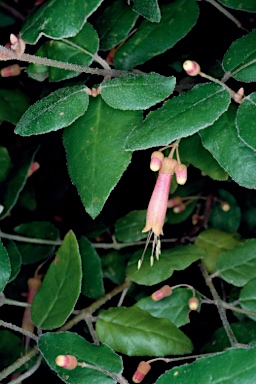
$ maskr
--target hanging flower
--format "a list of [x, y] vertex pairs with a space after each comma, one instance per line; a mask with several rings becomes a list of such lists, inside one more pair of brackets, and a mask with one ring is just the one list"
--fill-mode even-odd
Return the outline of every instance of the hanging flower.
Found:
[[149, 232], [149, 233], [145, 249], [141, 258], [138, 263], [138, 269], [140, 268], [144, 257], [145, 251], [151, 238], [152, 234], [154, 235], [151, 258], [150, 259], [150, 264], [153, 265], [154, 259], [154, 252], [157, 260], [158, 260], [161, 252], [160, 240], [159, 236], [163, 234], [163, 227], [166, 213], [171, 181], [174, 170], [175, 165], [178, 164], [176, 160], [169, 158], [164, 158], [162, 161], [162, 165], [159, 171], [159, 173], [148, 207], [146, 220], [146, 224], [142, 232]]

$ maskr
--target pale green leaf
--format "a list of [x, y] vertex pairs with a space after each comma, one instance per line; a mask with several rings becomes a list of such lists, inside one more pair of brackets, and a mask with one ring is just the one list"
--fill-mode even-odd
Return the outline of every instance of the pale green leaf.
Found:
[[[118, 375], [122, 372], [122, 359], [116, 354], [106, 345], [99, 345], [91, 344], [82, 337], [75, 333], [67, 332], [61, 332], [59, 333], [45, 333], [40, 338], [38, 344], [40, 350], [51, 369], [56, 372], [59, 377], [66, 383], [71, 384], [116, 384], [116, 380], [111, 377], [105, 371]], [[57, 356], [66, 354], [75, 356], [79, 362], [83, 362], [99, 369], [98, 370], [91, 368], [83, 367], [77, 367], [76, 369], [67, 371], [67, 370], [56, 365], [55, 360]]]
[[141, 111], [122, 111], [113, 109], [106, 104], [100, 97], [90, 100], [90, 105], [86, 114], [74, 123], [69, 128], [65, 129], [63, 139], [66, 151], [69, 174], [76, 187], [87, 212], [94, 218], [99, 214], [110, 193], [117, 183], [130, 162], [131, 154], [125, 151], [124, 144], [127, 136], [134, 126], [141, 123], [142, 115]]
[[177, 139], [189, 136], [206, 127], [213, 124], [227, 109], [230, 103], [230, 96], [228, 91], [220, 85], [208, 83], [202, 85], [198, 85], [191, 90], [179, 96], [167, 101], [161, 108], [148, 114], [142, 125], [138, 126], [132, 131], [127, 140], [126, 146], [128, 150], [144, 149], [149, 147], [166, 145]]
[[191, 353], [193, 346], [189, 338], [167, 319], [160, 319], [153, 317], [147, 312], [138, 308], [134, 307], [127, 308], [123, 307], [111, 308], [108, 310], [100, 313], [96, 325], [96, 331], [100, 341], [107, 344], [117, 352], [123, 353], [129, 356], [163, 356], [171, 354], [180, 354]]
[[81, 284], [82, 274], [81, 261], [77, 242], [75, 236], [71, 230], [65, 237], [62, 244], [58, 250], [55, 259], [51, 264], [45, 276], [41, 287], [34, 299], [31, 309], [31, 317], [35, 325], [40, 327], [43, 329], [53, 329], [61, 326], [67, 319], [72, 312], [81, 291]]
[[104, 101], [112, 107], [115, 108], [125, 110], [141, 110], [149, 108], [152, 106], [168, 97], [173, 92], [176, 81], [174, 77], [165, 77], [152, 72], [144, 75], [136, 75], [132, 74], [124, 75], [106, 82], [101, 85], [101, 95]]
[[42, 134], [60, 129], [69, 125], [81, 116], [88, 108], [89, 99], [85, 86], [74, 86], [72, 87], [67, 87], [59, 89], [32, 105], [25, 113], [20, 120], [16, 127], [15, 132], [16, 133], [23, 136], [28, 136], [36, 134]]

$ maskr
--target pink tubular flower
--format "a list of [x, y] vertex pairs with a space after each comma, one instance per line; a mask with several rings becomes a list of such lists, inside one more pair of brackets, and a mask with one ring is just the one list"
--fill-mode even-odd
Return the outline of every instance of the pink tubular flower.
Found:
[[[152, 235], [154, 233], [154, 238], [153, 242], [152, 253], [150, 261], [151, 265], [153, 265], [154, 259], [153, 254], [155, 250], [157, 260], [161, 252], [160, 249], [160, 242], [159, 238], [160, 234], [163, 234], [163, 227], [167, 208], [167, 204], [174, 167], [176, 165], [176, 161], [170, 158], [164, 158], [159, 173], [148, 207], [146, 220], [146, 224], [142, 232], [146, 232], [150, 231], [147, 239], [146, 249]], [[145, 251], [144, 251], [143, 255], [138, 264], [138, 268], [140, 268], [144, 255]]]

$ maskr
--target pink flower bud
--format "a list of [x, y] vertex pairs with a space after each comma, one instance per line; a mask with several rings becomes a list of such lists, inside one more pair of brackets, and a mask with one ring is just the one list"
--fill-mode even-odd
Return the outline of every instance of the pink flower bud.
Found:
[[183, 164], [177, 164], [174, 169], [174, 171], [176, 175], [176, 180], [179, 185], [184, 185], [186, 183], [187, 179], [187, 167]]
[[140, 383], [144, 378], [146, 374], [150, 371], [151, 367], [147, 362], [143, 361], [141, 361], [138, 366], [137, 369], [134, 374], [132, 378], [133, 382], [136, 383]]
[[172, 294], [172, 290], [170, 286], [169, 285], [165, 285], [160, 289], [154, 292], [151, 296], [151, 297], [153, 301], [157, 301], [161, 300], [165, 297], [167, 297], [171, 295]]
[[13, 35], [15, 34], [11, 34], [10, 37], [11, 47], [10, 45], [11, 50], [15, 52], [16, 55], [20, 57], [24, 52], [25, 50], [25, 42], [18, 36]]
[[177, 214], [185, 210], [186, 209], [186, 205], [183, 203], [179, 205], [178, 205], [173, 208], [173, 212]]
[[76, 357], [72, 355], [60, 355], [56, 357], [55, 361], [56, 365], [69, 370], [72, 370], [76, 368], [78, 364]]
[[30, 167], [28, 171], [27, 177], [29, 177], [40, 168], [40, 164], [37, 162], [33, 162]]
[[194, 61], [188, 60], [186, 60], [183, 64], [183, 68], [187, 73], [188, 75], [193, 76], [197, 76], [200, 72], [200, 67], [198, 63]]
[[21, 69], [19, 65], [18, 64], [14, 64], [12, 65], [1, 69], [1, 76], [4, 77], [8, 77], [17, 76], [21, 73]]
[[177, 196], [173, 198], [168, 200], [167, 206], [168, 208], [172, 208], [178, 205], [181, 205], [183, 202], [181, 197], [179, 196]]
[[154, 151], [151, 156], [150, 167], [151, 170], [155, 172], [160, 170], [159, 169], [161, 168], [164, 157], [163, 153], [160, 151]]
[[188, 305], [190, 309], [191, 310], [196, 311], [199, 306], [199, 300], [195, 297], [193, 297], [189, 299], [188, 304]]
[[222, 202], [220, 206], [222, 210], [222, 211], [227, 212], [230, 210], [230, 206], [228, 202]]

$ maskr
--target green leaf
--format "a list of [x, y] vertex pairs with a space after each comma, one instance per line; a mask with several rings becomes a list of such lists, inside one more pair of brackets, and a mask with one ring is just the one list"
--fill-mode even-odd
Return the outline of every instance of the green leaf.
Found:
[[11, 169], [12, 165], [11, 159], [9, 155], [8, 151], [5, 147], [1, 147], [0, 145], [0, 182], [4, 181], [6, 178], [8, 174]]
[[195, 241], [195, 245], [205, 250], [206, 254], [202, 261], [209, 273], [212, 273], [216, 271], [216, 262], [218, 258], [223, 252], [223, 251], [231, 249], [235, 247], [244, 240], [236, 233], [231, 233], [225, 232], [219, 229], [207, 229], [199, 234]]
[[123, 255], [116, 251], [114, 251], [102, 256], [101, 259], [102, 266], [104, 277], [109, 279], [116, 284], [120, 284], [124, 282], [126, 275], [126, 264], [125, 260], [124, 255]]
[[173, 290], [171, 296], [166, 297], [159, 301], [155, 301], [150, 297], [143, 298], [137, 302], [135, 306], [150, 313], [152, 317], [160, 318], [164, 318], [170, 320], [176, 327], [180, 327], [186, 324], [190, 321], [189, 317], [190, 309], [188, 305], [188, 301], [192, 296], [191, 290], [186, 289], [182, 288], [178, 288]]
[[82, 236], [79, 240], [79, 247], [81, 256], [82, 264], [82, 285], [81, 292], [86, 296], [96, 299], [104, 295], [103, 276], [102, 274], [101, 263], [99, 256], [95, 250], [93, 246], [89, 240]]
[[147, 312], [135, 307], [126, 308], [122, 307], [118, 308], [112, 308], [99, 314], [99, 318], [96, 323], [96, 331], [100, 341], [107, 344], [117, 352], [123, 353], [129, 356], [163, 356], [171, 354], [180, 354], [191, 353], [193, 346], [189, 338], [167, 319], [158, 319], [153, 317]]
[[81, 262], [78, 246], [75, 236], [72, 231], [69, 231], [65, 237], [62, 244], [58, 250], [55, 259], [51, 264], [45, 276], [41, 287], [34, 299], [31, 309], [31, 317], [35, 325], [40, 327], [43, 329], [53, 329], [61, 326], [67, 319], [73, 310], [77, 300], [81, 291], [81, 281], [82, 277]]
[[245, 285], [249, 281], [255, 277], [256, 259], [255, 249], [256, 243], [256, 239], [249, 239], [240, 244], [233, 248], [222, 253], [219, 257], [216, 263], [217, 270], [222, 278], [226, 281], [234, 285], [239, 287]]
[[9, 122], [16, 125], [19, 120], [23, 114], [29, 107], [29, 101], [27, 97], [17, 89], [10, 90], [4, 89], [0, 89], [0, 120]]
[[[31, 238], [55, 241], [59, 239], [59, 231], [52, 223], [45, 221], [35, 221], [33, 222], [21, 224], [15, 227], [14, 230], [19, 235]], [[55, 245], [48, 245], [25, 243], [17, 242], [18, 249], [22, 256], [22, 260], [23, 264], [34, 263], [46, 258], [53, 254], [55, 249]]]
[[12, 25], [16, 22], [15, 18], [10, 16], [10, 15], [5, 13], [5, 12], [0, 11], [0, 27], [2, 28]]
[[253, 280], [248, 281], [244, 287], [241, 290], [239, 298], [239, 303], [242, 309], [253, 312], [255, 312], [255, 316], [252, 316], [248, 315], [249, 319], [250, 318], [254, 321], [256, 321], [256, 287], [255, 289], [256, 278], [251, 279]]
[[220, 0], [218, 1], [224, 5], [224, 6], [239, 10], [241, 11], [256, 12], [256, 4], [254, 0]]
[[117, 45], [127, 37], [130, 31], [134, 27], [135, 23], [139, 16], [123, 1], [118, 0], [114, 2], [102, 13], [100, 18], [97, 19], [96, 24], [96, 28], [98, 32], [100, 39], [100, 50], [109, 50]]
[[189, 136], [206, 127], [214, 123], [227, 109], [230, 103], [230, 96], [228, 91], [220, 85], [208, 83], [202, 85], [198, 85], [191, 90], [179, 96], [167, 101], [161, 108], [148, 114], [142, 125], [138, 126], [132, 131], [127, 140], [126, 146], [128, 150], [143, 149], [156, 146], [166, 145], [177, 139]]
[[175, 270], [183, 270], [185, 269], [194, 262], [204, 257], [206, 253], [201, 249], [192, 245], [187, 246], [179, 246], [172, 249], [166, 250], [162, 252], [158, 261], [157, 260], [151, 268], [149, 260], [151, 255], [151, 250], [148, 249], [145, 254], [144, 260], [140, 269], [138, 270], [138, 261], [142, 255], [142, 250], [136, 252], [129, 263], [127, 272], [130, 279], [135, 282], [139, 284], [151, 286], [156, 284], [165, 280], [171, 276]]
[[[106, 345], [95, 345], [88, 342], [82, 337], [74, 333], [68, 332], [61, 332], [59, 333], [46, 333], [41, 336], [38, 343], [39, 348], [51, 369], [55, 371], [64, 382], [70, 384], [82, 384], [86, 383], [95, 384], [115, 384], [116, 380], [107, 375], [104, 371], [108, 371], [114, 374], [119, 375], [122, 371], [122, 359], [116, 354]], [[55, 360], [57, 356], [66, 354], [75, 356], [79, 362], [84, 362], [96, 368], [77, 367], [76, 369], [67, 371], [67, 370], [56, 365]], [[98, 368], [103, 371], [95, 370]]]
[[239, 39], [234, 42], [226, 53], [223, 60], [223, 66], [225, 71], [229, 74], [236, 79], [240, 81], [247, 82], [256, 81], [256, 52], [255, 43], [256, 33], [256, 29]]
[[22, 352], [22, 339], [15, 334], [7, 330], [1, 330], [0, 333], [0, 346], [1, 354], [0, 365], [0, 369], [6, 368], [17, 360], [20, 356]]
[[161, 18], [161, 14], [159, 6], [157, 0], [147, 0], [146, 2], [143, 0], [134, 0], [133, 10], [147, 19], [152, 22], [160, 22]]
[[[53, 0], [46, 2], [39, 7], [35, 7], [26, 19], [21, 30], [22, 39], [31, 44], [35, 44], [42, 35], [52, 38], [59, 39], [74, 36], [81, 30], [88, 17], [99, 7], [103, 0], [87, 0], [86, 2], [78, 0]], [[68, 14], [68, 23], [66, 17]]]
[[21, 192], [19, 196], [18, 203], [17, 201], [18, 206], [26, 209], [32, 212], [36, 210], [37, 206], [37, 202], [36, 198], [35, 191], [31, 183], [28, 182], [25, 186]]
[[[251, 341], [256, 338], [256, 325], [253, 321], [246, 321], [230, 324], [231, 328], [234, 333], [238, 343], [248, 344]], [[215, 331], [210, 341], [201, 349], [201, 353], [211, 353], [223, 351], [230, 347], [230, 342], [223, 326]]]
[[124, 150], [124, 144], [128, 134], [134, 126], [141, 123], [142, 116], [141, 111], [122, 111], [113, 109], [106, 104], [100, 97], [91, 100], [88, 111], [70, 127], [65, 129], [63, 139], [67, 157], [68, 168], [70, 176], [77, 189], [86, 210], [93, 219], [99, 214], [110, 193], [117, 183], [130, 162], [131, 154]]
[[162, 17], [160, 23], [153, 23], [147, 20], [145, 20], [139, 25], [137, 30], [117, 51], [114, 58], [115, 65], [117, 69], [129, 70], [140, 64], [142, 64], [148, 60], [162, 53], [171, 48], [189, 32], [195, 24], [199, 14], [199, 9], [195, 0], [178, 0], [162, 7], [161, 8]]
[[253, 149], [255, 152], [256, 148], [256, 140], [254, 136], [255, 131], [256, 127], [256, 92], [254, 92], [249, 95], [243, 99], [243, 101], [239, 107], [237, 112], [236, 121], [236, 125], [238, 130], [238, 134], [240, 138], [244, 141], [246, 145]]
[[218, 181], [227, 180], [228, 175], [211, 154], [211, 153], [204, 148], [201, 142], [201, 138], [197, 133], [191, 136], [181, 140], [179, 146], [179, 150], [182, 163], [187, 162], [200, 169], [203, 173], [207, 175], [213, 179]]
[[[72, 64], [85, 65], [89, 66], [94, 58], [91, 56], [97, 53], [99, 42], [98, 35], [90, 23], [86, 23], [80, 32], [76, 36], [67, 39], [51, 41], [46, 42], [42, 47], [40, 47], [36, 55], [46, 57], [50, 59], [67, 62]], [[40, 64], [30, 64], [26, 70], [27, 73], [34, 79], [41, 81], [48, 77], [50, 82], [65, 80], [79, 75], [80, 73], [73, 71], [51, 67], [43, 66]]]
[[[218, 189], [216, 196], [218, 200], [213, 205], [209, 219], [210, 226], [214, 227], [227, 232], [236, 232], [239, 227], [241, 219], [241, 211], [233, 195], [227, 191], [222, 189]], [[221, 206], [221, 202], [228, 203], [229, 207], [230, 207], [228, 211], [224, 211]]]
[[0, 239], [0, 292], [2, 292], [8, 282], [11, 275], [11, 266], [8, 254]]
[[234, 121], [235, 119], [236, 107], [228, 109], [230, 110], [222, 116], [210, 127], [199, 132], [202, 139], [202, 142], [206, 149], [210, 151], [214, 157], [224, 169], [228, 172], [232, 179], [240, 185], [249, 188], [256, 189], [255, 162], [255, 152], [242, 142], [242, 141], [238, 136]]
[[149, 108], [152, 106], [168, 97], [173, 92], [176, 81], [174, 77], [166, 77], [153, 72], [143, 75], [138, 75], [130, 74], [121, 76], [103, 83], [101, 86], [101, 95], [104, 101], [112, 107], [123, 110], [141, 110]]
[[59, 89], [31, 106], [22, 117], [16, 127], [15, 133], [24, 136], [28, 136], [36, 134], [42, 134], [60, 129], [69, 125], [80, 117], [88, 109], [89, 97], [84, 86], [74, 86], [72, 87], [67, 87]]
[[11, 274], [9, 280], [9, 282], [15, 279], [19, 272], [20, 272], [21, 264], [21, 255], [16, 245], [13, 241], [10, 241], [6, 243], [6, 249], [9, 256], [10, 263], [11, 267]]
[[125, 242], [129, 242], [138, 241], [142, 239], [147, 237], [147, 233], [142, 233], [142, 230], [145, 225], [146, 214], [146, 210], [141, 210], [139, 211], [135, 210], [137, 211], [132, 211], [130, 212], [126, 215], [118, 220], [115, 225], [115, 234], [118, 241]]
[[11, 171], [5, 181], [1, 187], [0, 194], [0, 204], [5, 207], [0, 216], [1, 219], [6, 217], [16, 203], [18, 199], [20, 193], [24, 187], [27, 179], [27, 175], [30, 167], [34, 159], [35, 155], [37, 151], [32, 145], [27, 151], [23, 151], [22, 155], [18, 158]]
[[256, 348], [250, 349], [242, 349], [233, 348], [235, 349], [230, 349], [225, 352], [208, 357], [205, 357], [197, 360], [191, 364], [186, 364], [179, 367], [175, 367], [171, 370], [166, 372], [157, 380], [155, 384], [180, 384], [187, 382], [191, 384], [204, 384], [209, 383], [213, 384], [224, 383], [249, 384], [254, 383], [255, 377], [256, 361]]

